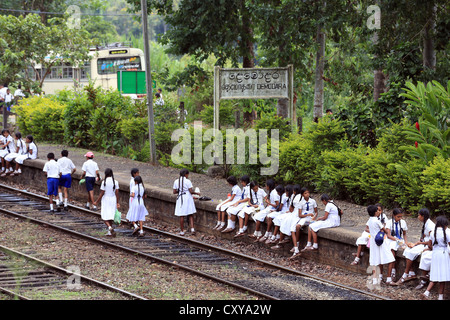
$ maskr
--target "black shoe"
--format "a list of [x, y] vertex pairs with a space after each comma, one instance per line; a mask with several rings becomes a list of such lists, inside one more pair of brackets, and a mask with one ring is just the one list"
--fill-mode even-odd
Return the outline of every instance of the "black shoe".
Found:
[[54, 214], [55, 212], [52, 208], [50, 211], [50, 214]]
[[68, 206], [64, 206], [64, 211], [68, 211], [68, 209], [69, 211]]

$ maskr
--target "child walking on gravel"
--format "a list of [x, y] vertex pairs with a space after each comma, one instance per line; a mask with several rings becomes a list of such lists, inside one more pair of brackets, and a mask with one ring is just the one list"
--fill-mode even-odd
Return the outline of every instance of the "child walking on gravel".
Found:
[[[85, 183], [88, 196], [88, 200], [85, 207], [89, 209], [89, 208], [93, 210], [97, 210], [97, 208], [94, 204], [94, 186], [96, 181], [100, 180], [99, 168], [97, 163], [93, 159], [95, 155], [91, 152], [87, 152], [84, 156], [86, 157], [86, 161], [83, 164], [82, 169], [83, 173], [82, 174], [81, 179], [85, 178]], [[90, 203], [92, 204], [92, 208], [90, 208]]]
[[53, 153], [48, 153], [47, 158], [49, 161], [45, 163], [43, 170], [47, 178], [47, 188], [48, 190], [47, 194], [49, 197], [50, 213], [54, 213], [53, 201], [53, 197], [58, 197], [58, 187], [60, 175], [60, 168], [58, 164], [55, 160], [55, 157]]
[[[143, 227], [143, 222], [145, 221], [145, 217], [149, 214], [144, 204], [145, 190], [141, 176], [137, 175], [134, 179], [135, 183], [131, 191], [130, 200], [131, 205], [127, 214], [127, 220], [133, 221], [133, 226], [134, 228], [132, 234], [134, 235], [139, 229], [139, 236], [144, 236]], [[136, 222], [139, 221], [139, 228], [136, 224]]]
[[115, 237], [115, 232], [112, 226], [114, 220], [116, 209], [120, 207], [118, 200], [119, 185], [118, 181], [114, 179], [113, 170], [108, 167], [105, 171], [105, 178], [102, 182], [100, 188], [100, 194], [98, 198], [94, 203], [95, 206], [101, 199], [101, 217], [104, 222], [108, 228], [108, 233], [105, 235]]
[[61, 171], [61, 177], [60, 177], [58, 190], [59, 204], [57, 200], [57, 206], [64, 205], [64, 211], [68, 211], [68, 197], [69, 191], [67, 191], [71, 188], [72, 180], [72, 174], [76, 172], [76, 168], [72, 160], [68, 158], [69, 153], [68, 150], [61, 150], [61, 158], [56, 162], [59, 164]]
[[193, 214], [196, 213], [196, 209], [193, 197], [191, 196], [194, 194], [200, 195], [200, 193], [193, 191], [193, 187], [192, 182], [188, 179], [189, 175], [189, 171], [186, 169], [181, 169], [179, 178], [174, 181], [173, 188], [173, 194], [177, 194], [177, 197], [175, 209], [175, 216], [178, 216], [180, 219], [180, 235], [184, 235], [184, 217], [188, 217], [191, 228], [191, 233], [195, 233], [194, 225], [194, 221]]

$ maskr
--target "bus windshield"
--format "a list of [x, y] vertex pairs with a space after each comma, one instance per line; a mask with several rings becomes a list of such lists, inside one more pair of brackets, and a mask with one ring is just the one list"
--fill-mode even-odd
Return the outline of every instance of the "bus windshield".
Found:
[[97, 69], [99, 75], [110, 74], [114, 74], [118, 71], [137, 71], [141, 70], [141, 60], [139, 56], [135, 56], [131, 57], [125, 57], [103, 58], [99, 58], [97, 61]]

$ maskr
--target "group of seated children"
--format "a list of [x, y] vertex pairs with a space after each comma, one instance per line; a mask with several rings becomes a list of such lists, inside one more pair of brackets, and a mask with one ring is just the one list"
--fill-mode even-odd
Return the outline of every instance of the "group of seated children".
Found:
[[[0, 149], [1, 167], [2, 167], [0, 175], [4, 177], [8, 175], [10, 176], [19, 175], [22, 173], [22, 165], [25, 160], [30, 159], [36, 159], [38, 151], [36, 145], [33, 141], [33, 136], [30, 135], [26, 136], [25, 141], [23, 140], [20, 132], [16, 132], [13, 138], [8, 129], [3, 129], [0, 138]], [[13, 169], [12, 161], [16, 162], [15, 163], [15, 169]]]
[[[435, 223], [431, 221], [429, 209], [425, 208], [419, 209], [418, 218], [422, 225], [420, 240], [414, 243], [407, 241], [406, 231], [408, 230], [406, 222], [403, 218], [404, 211], [399, 208], [395, 208], [389, 220], [383, 212], [382, 204], [368, 206], [369, 219], [363, 232], [356, 242], [358, 248], [352, 265], [359, 264], [362, 253], [362, 247], [366, 245], [369, 249], [369, 264], [372, 268], [372, 287], [378, 288], [383, 278], [383, 265], [388, 265], [386, 284], [393, 286], [399, 286], [410, 280], [417, 279], [417, 276], [412, 268], [413, 261], [420, 257], [419, 270], [421, 274], [420, 281], [416, 288], [418, 291], [426, 286], [428, 280], [430, 281], [423, 295], [427, 299], [434, 283], [439, 282], [439, 295], [438, 299], [442, 300], [446, 281], [450, 281], [450, 254], [448, 246], [450, 245], [450, 233], [447, 228], [448, 221], [445, 215], [438, 216]], [[395, 282], [396, 272], [396, 251], [402, 247], [406, 263], [405, 269], [401, 277]]]
[[[249, 176], [244, 175], [240, 180], [243, 190], [239, 186], [237, 180], [233, 175], [226, 180], [232, 189], [227, 200], [223, 201], [217, 205], [217, 222], [213, 229], [226, 233], [234, 231], [238, 220], [238, 230], [235, 237], [240, 237], [246, 234], [250, 216], [255, 222], [255, 232], [249, 236], [257, 241], [272, 245], [271, 249], [280, 249], [281, 245], [290, 241], [288, 237], [292, 238], [293, 247], [291, 251], [294, 258], [300, 253], [299, 246], [300, 232], [304, 226], [308, 226], [308, 243], [302, 251], [318, 249], [317, 233], [320, 229], [340, 226], [340, 218], [341, 212], [336, 204], [325, 194], [320, 198], [325, 207], [325, 213], [322, 217], [318, 217], [317, 203], [310, 195], [310, 191], [306, 188], [302, 188], [298, 185], [276, 185], [273, 179], [266, 180], [265, 190], [259, 187], [255, 181], [250, 181]], [[267, 226], [264, 235], [261, 230], [263, 221]]]

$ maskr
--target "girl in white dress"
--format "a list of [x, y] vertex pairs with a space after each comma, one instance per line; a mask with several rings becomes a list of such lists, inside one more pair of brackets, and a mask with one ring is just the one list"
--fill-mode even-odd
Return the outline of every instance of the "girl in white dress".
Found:
[[450, 281], [450, 254], [449, 250], [450, 240], [450, 231], [448, 228], [448, 221], [444, 214], [436, 218], [436, 223], [434, 231], [430, 235], [430, 239], [427, 246], [432, 247], [432, 257], [430, 271], [430, 282], [426, 290], [422, 296], [428, 300], [430, 291], [436, 282], [439, 283], [438, 300], [443, 300], [443, 297], [445, 289], [445, 283]]
[[[252, 181], [249, 186], [250, 191], [248, 204], [238, 213], [239, 223], [239, 230], [235, 236], [236, 237], [240, 237], [244, 235], [247, 230], [249, 217], [253, 215], [257, 212], [264, 209], [264, 201], [267, 195], [263, 189], [258, 186], [257, 182]], [[260, 231], [259, 233], [255, 231], [255, 233], [249, 236], [254, 238], [261, 235]]]
[[101, 217], [104, 222], [108, 228], [107, 236], [116, 236], [115, 232], [112, 226], [114, 220], [116, 209], [120, 207], [118, 200], [119, 185], [118, 181], [114, 179], [113, 171], [110, 167], [105, 170], [105, 178], [102, 182], [100, 186], [100, 195], [93, 205], [97, 205], [101, 199]]
[[[15, 134], [16, 142], [16, 148], [11, 152], [4, 157], [5, 163], [6, 172], [11, 172], [14, 170], [11, 166], [11, 161], [12, 161], [19, 156], [20, 156], [25, 154], [27, 150], [26, 143], [22, 140], [22, 136], [20, 132], [16, 132]], [[11, 173], [12, 176], [15, 173]]]
[[264, 242], [267, 244], [276, 242], [276, 237], [278, 230], [278, 228], [272, 232], [272, 228], [274, 228], [273, 220], [280, 215], [285, 213], [288, 199], [285, 194], [285, 189], [283, 185], [278, 185], [275, 190], [279, 197], [279, 203], [276, 210], [272, 211], [268, 213], [265, 220], [267, 225], [265, 237], [262, 237], [267, 239], [263, 239], [259, 241]]
[[145, 221], [145, 217], [149, 214], [145, 206], [144, 200], [145, 196], [145, 188], [143, 184], [141, 176], [137, 175], [134, 179], [135, 183], [132, 189], [130, 197], [134, 199], [131, 201], [131, 205], [127, 214], [127, 219], [130, 221], [139, 221], [139, 228], [136, 226], [131, 234], [135, 234], [139, 229], [139, 236], [144, 236], [143, 227], [143, 222]]
[[[306, 247], [301, 251], [312, 250], [318, 250], [318, 244], [317, 233], [320, 229], [338, 227], [340, 224], [340, 217], [339, 213], [338, 208], [331, 200], [327, 194], [323, 194], [320, 199], [325, 206], [325, 213], [323, 217], [317, 218], [309, 225], [308, 232], [308, 241]], [[312, 244], [311, 239], [313, 242]]]
[[236, 221], [238, 213], [247, 205], [249, 198], [250, 188], [249, 184], [250, 182], [250, 178], [247, 174], [241, 177], [240, 181], [243, 187], [240, 198], [226, 209], [228, 217], [228, 224], [226, 229], [221, 232], [225, 233], [232, 232], [235, 228]]
[[[429, 270], [431, 260], [431, 256], [432, 252], [429, 249], [427, 244], [430, 238], [430, 234], [434, 231], [435, 227], [434, 222], [430, 218], [430, 214], [428, 208], [421, 208], [418, 213], [418, 218], [423, 224], [420, 241], [413, 243], [408, 243], [408, 247], [404, 250], [403, 254], [406, 259], [406, 263], [405, 270], [402, 277], [394, 285], [399, 285], [405, 282], [417, 278], [412, 268], [413, 261], [419, 257], [421, 257], [419, 267], [419, 269], [424, 271], [426, 274]], [[424, 287], [426, 283], [423, 279], [417, 288], [420, 289]]]
[[[268, 216], [273, 219], [274, 230], [270, 240], [267, 240], [266, 243], [276, 243], [281, 240], [281, 235], [280, 228], [283, 221], [289, 218], [291, 211], [290, 207], [292, 202], [294, 198], [294, 189], [293, 185], [287, 185], [285, 188], [285, 192], [281, 198], [281, 210], [278, 212], [274, 212]], [[277, 249], [274, 245], [273, 249]]]
[[194, 194], [200, 195], [201, 194], [193, 191], [193, 186], [191, 182], [188, 178], [190, 172], [186, 169], [181, 169], [179, 178], [174, 181], [173, 188], [173, 194], [177, 194], [177, 198], [175, 208], [175, 216], [178, 216], [180, 219], [180, 235], [184, 235], [184, 217], [188, 217], [190, 224], [192, 233], [195, 234], [193, 214], [196, 213], [196, 209], [193, 197], [191, 196]]
[[228, 194], [228, 198], [220, 203], [216, 206], [217, 216], [217, 222], [213, 229], [214, 230], [219, 230], [223, 229], [226, 225], [225, 220], [226, 212], [229, 206], [235, 203], [240, 200], [242, 191], [238, 185], [236, 177], [231, 176], [227, 178], [227, 182], [232, 189], [230, 194]]
[[[130, 198], [129, 199], [129, 205], [128, 207], [130, 210], [133, 199], [132, 195], [131, 197], [133, 190], [134, 185], [135, 187], [135, 177], [140, 175], [139, 173], [139, 169], [137, 168], [132, 168], [131, 171], [131, 177], [129, 185]], [[135, 233], [139, 227], [138, 226], [136, 222], [138, 221], [134, 220], [130, 220], [128, 214], [127, 215], [126, 219], [132, 224], [131, 228], [133, 229], [133, 233]]]
[[[355, 256], [354, 261], [350, 264], [353, 265], [358, 265], [363, 254], [363, 247], [366, 246], [369, 248], [369, 243], [370, 235], [368, 225], [366, 224], [365, 230], [361, 233], [360, 237], [357, 238], [356, 243], [357, 248], [357, 252], [351, 255]], [[378, 218], [382, 223], [384, 226], [387, 220], [387, 216], [383, 213], [383, 206], [379, 203], [375, 204], [375, 205], [381, 213], [378, 217]]]
[[293, 254], [292, 258], [296, 257], [299, 253], [299, 246], [300, 232], [305, 225], [308, 225], [316, 219], [318, 214], [317, 204], [315, 200], [310, 197], [310, 191], [306, 188], [302, 188], [301, 194], [303, 198], [303, 200], [299, 205], [298, 213], [299, 219], [295, 225], [291, 225], [291, 234], [293, 245]]
[[[385, 240], [388, 244], [395, 258], [397, 249], [406, 247], [407, 241], [406, 235], [407, 227], [406, 221], [402, 219], [403, 217], [403, 209], [399, 208], [393, 208], [392, 218], [387, 220], [385, 227], [386, 231], [387, 231]], [[388, 285], [394, 284], [393, 279], [395, 279], [396, 273], [396, 269], [395, 267], [396, 261], [395, 261], [388, 265], [388, 276], [386, 282]]]
[[388, 264], [396, 260], [392, 253], [388, 245], [385, 240], [381, 245], [377, 245], [375, 241], [376, 236], [380, 230], [381, 231], [386, 232], [383, 224], [378, 218], [382, 212], [374, 205], [368, 205], [367, 211], [370, 217], [367, 223], [369, 228], [370, 238], [370, 249], [369, 264], [372, 268], [372, 285], [379, 285], [381, 282], [381, 273], [379, 278], [376, 277], [376, 267], [381, 267], [381, 265]]
[[[297, 183], [293, 188], [293, 193], [292, 198], [290, 202], [289, 212], [283, 220], [280, 225], [280, 242], [284, 242], [285, 236], [291, 236], [291, 226], [297, 223], [299, 219], [298, 215], [298, 211], [300, 207], [300, 202], [303, 201], [303, 197], [301, 193], [302, 189]], [[276, 249], [278, 248], [273, 248]]]
[[[268, 179], [266, 182], [266, 188], [268, 196], [265, 197], [266, 206], [264, 209], [257, 212], [252, 216], [253, 219], [256, 223], [255, 228], [255, 232], [260, 233], [261, 224], [269, 213], [278, 209], [278, 206], [280, 202], [281, 198], [276, 189], [275, 181], [272, 179]], [[263, 237], [257, 237], [256, 240], [257, 241], [263, 242], [267, 240], [271, 234], [268, 230], [267, 230]]]

